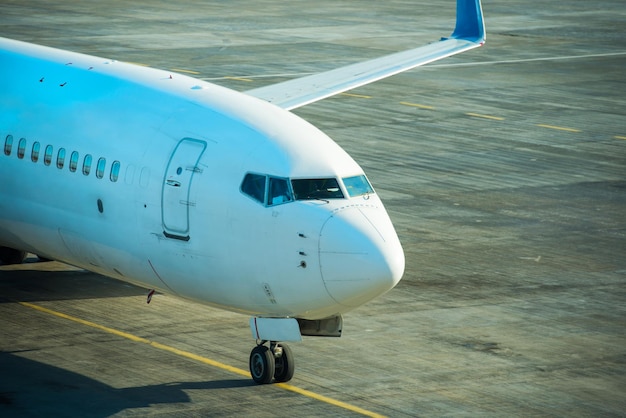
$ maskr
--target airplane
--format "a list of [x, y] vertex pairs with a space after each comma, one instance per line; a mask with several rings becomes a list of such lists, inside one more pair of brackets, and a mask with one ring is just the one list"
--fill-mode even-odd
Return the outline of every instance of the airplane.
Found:
[[249, 325], [256, 344], [249, 357], [250, 374], [255, 383], [288, 382], [295, 373], [294, 355], [286, 342], [298, 342], [305, 336], [342, 336], [343, 314], [392, 289], [404, 274], [405, 261], [402, 246], [384, 206], [361, 167], [334, 141], [290, 110], [428, 63], [481, 46], [486, 42], [481, 0], [457, 0], [456, 25], [451, 36], [418, 48], [243, 92], [239, 92], [180, 74], [8, 39], [0, 37], [0, 74], [3, 82], [0, 99], [0, 259], [5, 263], [22, 263], [27, 252], [130, 283], [154, 290], [250, 316]]

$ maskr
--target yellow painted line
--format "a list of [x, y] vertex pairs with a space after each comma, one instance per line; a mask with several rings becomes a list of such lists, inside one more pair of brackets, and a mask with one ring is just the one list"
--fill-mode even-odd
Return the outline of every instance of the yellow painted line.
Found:
[[581, 130], [577, 129], [570, 128], [557, 126], [544, 124], [538, 124], [535, 126], [551, 129], [564, 131], [577, 133], [575, 132], [581, 132]]
[[494, 116], [481, 114], [473, 113], [466, 113], [467, 117], [468, 116], [479, 118], [494, 120], [496, 120], [500, 121], [505, 119], [505, 118]]
[[431, 106], [414, 103], [408, 102], [400, 102], [400, 104], [407, 106], [420, 108], [421, 109], [433, 110], [436, 108], [433, 106]]
[[46, 313], [55, 316], [69, 320], [104, 331], [108, 333], [132, 340], [132, 341], [144, 343], [148, 344], [151, 342], [149, 340], [127, 333], [120, 331], [107, 327], [88, 321], [62, 313], [41, 306], [26, 302], [18, 302], [20, 305]]
[[[158, 349], [211, 366], [249, 378], [251, 378], [249, 371], [235, 367], [204, 357], [141, 337], [92, 322], [34, 304], [26, 302], [16, 302], [20, 305], [51, 315], [68, 320], [103, 331], [107, 333], [131, 340], [135, 342], [146, 344]], [[304, 389], [285, 383], [279, 383], [272, 385], [292, 392], [332, 405], [366, 416], [374, 418], [383, 418], [384, 416], [344, 402]]]
[[126, 63], [139, 66], [145, 67], [149, 67], [149, 64], [142, 63], [136, 62], [126, 62]]
[[172, 68], [173, 69], [169, 69], [172, 71], [186, 73], [196, 75], [202, 74], [200, 72], [189, 70], [184, 69]]
[[371, 99], [372, 97], [372, 96], [356, 94], [352, 93], [347, 93], [343, 92], [345, 93], [340, 93], [341, 95], [351, 97], [367, 99]]
[[626, 140], [626, 136], [614, 136], [615, 139], [619, 139]]
[[275, 385], [284, 389], [300, 394], [304, 396], [324, 402], [335, 406], [343, 408], [362, 415], [374, 418], [384, 418], [384, 416], [355, 406], [344, 402], [340, 401], [300, 388], [284, 383], [279, 383]]
[[223, 78], [232, 80], [248, 82], [253, 82], [253, 80], [248, 78], [238, 77], [228, 76], [223, 77]]

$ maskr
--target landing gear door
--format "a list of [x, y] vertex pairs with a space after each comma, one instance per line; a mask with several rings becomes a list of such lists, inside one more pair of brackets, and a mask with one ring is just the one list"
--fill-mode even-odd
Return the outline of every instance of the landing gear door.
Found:
[[191, 183], [195, 175], [199, 175], [202, 171], [198, 166], [198, 162], [206, 147], [206, 142], [190, 138], [184, 138], [178, 143], [169, 160], [164, 177], [162, 189], [162, 222], [164, 234], [168, 238], [186, 241], [190, 240], [189, 207], [196, 203], [189, 201]]

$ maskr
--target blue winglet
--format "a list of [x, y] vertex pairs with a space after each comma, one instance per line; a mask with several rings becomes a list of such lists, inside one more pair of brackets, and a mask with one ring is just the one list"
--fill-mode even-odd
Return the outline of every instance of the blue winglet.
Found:
[[457, 5], [456, 26], [454, 31], [451, 36], [452, 38], [469, 40], [469, 41], [482, 43], [485, 42], [485, 28], [481, 4], [481, 0], [457, 0]]

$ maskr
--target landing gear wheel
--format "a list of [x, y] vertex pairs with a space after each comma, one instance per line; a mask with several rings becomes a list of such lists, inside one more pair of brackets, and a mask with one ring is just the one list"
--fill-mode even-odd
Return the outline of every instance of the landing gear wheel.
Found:
[[291, 350], [288, 345], [282, 344], [276, 344], [276, 349], [282, 350], [282, 355], [281, 355], [275, 359], [275, 366], [274, 379], [278, 382], [287, 382], [291, 380], [294, 374], [295, 368], [295, 363], [293, 354]]
[[252, 350], [249, 361], [249, 364], [251, 375], [254, 381], [259, 384], [267, 384], [271, 382], [275, 372], [275, 360], [274, 355], [266, 345], [258, 345]]
[[21, 264], [25, 259], [27, 254], [26, 252], [6, 247], [0, 247], [0, 263], [5, 264]]

